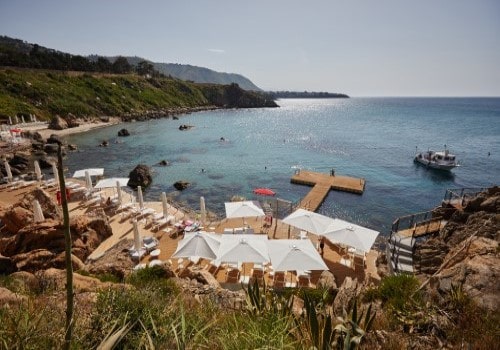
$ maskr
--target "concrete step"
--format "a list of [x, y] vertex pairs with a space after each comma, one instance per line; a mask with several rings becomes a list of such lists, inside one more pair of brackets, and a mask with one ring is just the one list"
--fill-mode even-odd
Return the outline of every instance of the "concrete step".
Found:
[[400, 263], [395, 263], [395, 262], [391, 260], [390, 263], [393, 271], [394, 271], [397, 273], [414, 273], [413, 267], [414, 266], [409, 264], [398, 262]]
[[389, 242], [395, 246], [402, 248], [409, 251], [412, 251], [413, 249], [412, 237], [402, 237], [397, 234], [393, 234], [389, 241]]
[[394, 262], [399, 263], [411, 265], [413, 265], [413, 261], [412, 257], [397, 256], [393, 256], [392, 259]]
[[400, 247], [395, 245], [391, 243], [388, 243], [388, 248], [390, 252], [391, 255], [402, 256], [408, 257], [412, 257], [413, 255], [412, 251], [405, 248]]

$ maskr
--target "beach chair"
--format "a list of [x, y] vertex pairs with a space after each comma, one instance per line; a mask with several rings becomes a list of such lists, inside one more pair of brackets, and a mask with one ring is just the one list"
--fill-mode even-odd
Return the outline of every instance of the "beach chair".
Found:
[[240, 274], [240, 270], [236, 268], [232, 268], [230, 266], [226, 272], [226, 282], [229, 283], [238, 283], [239, 281]]
[[143, 238], [143, 244], [145, 249], [149, 252], [153, 250], [158, 246], [158, 242], [156, 238], [148, 236]]
[[354, 267], [354, 268], [359, 267], [364, 268], [366, 265], [366, 254], [363, 252], [357, 250], [352, 253], [352, 259]]
[[273, 282], [273, 287], [276, 288], [283, 288], [285, 287], [286, 279], [286, 272], [279, 271], [278, 273], [278, 271], [274, 273]]
[[260, 286], [264, 285], [264, 271], [261, 269], [256, 268], [258, 269], [253, 268], [251, 272], [251, 277], [249, 283], [253, 284], [255, 280], [258, 284]]

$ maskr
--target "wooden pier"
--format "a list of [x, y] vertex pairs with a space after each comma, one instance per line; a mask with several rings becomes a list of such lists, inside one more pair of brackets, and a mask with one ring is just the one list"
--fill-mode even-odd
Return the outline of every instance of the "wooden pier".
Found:
[[336, 190], [350, 192], [358, 194], [362, 194], [365, 186], [365, 179], [357, 178], [327, 174], [303, 170], [299, 170], [291, 178], [291, 183], [313, 186], [311, 190], [299, 203], [297, 208], [301, 208], [312, 211], [316, 211], [323, 202], [330, 190]]

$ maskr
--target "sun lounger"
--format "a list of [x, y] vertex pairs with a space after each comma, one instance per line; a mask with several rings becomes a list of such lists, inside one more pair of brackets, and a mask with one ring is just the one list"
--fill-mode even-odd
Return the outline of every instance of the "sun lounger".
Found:
[[148, 252], [154, 250], [158, 245], [158, 241], [153, 237], [144, 237], [143, 240], [143, 245], [144, 247]]

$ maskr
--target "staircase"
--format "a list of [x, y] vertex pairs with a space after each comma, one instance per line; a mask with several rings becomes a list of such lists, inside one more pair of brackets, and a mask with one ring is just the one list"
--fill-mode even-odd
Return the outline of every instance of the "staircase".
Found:
[[404, 237], [398, 234], [399, 233], [395, 233], [390, 236], [386, 249], [387, 249], [386, 253], [389, 261], [389, 267], [392, 273], [396, 274], [403, 273], [414, 273], [413, 264], [413, 248], [415, 240], [411, 237]]

